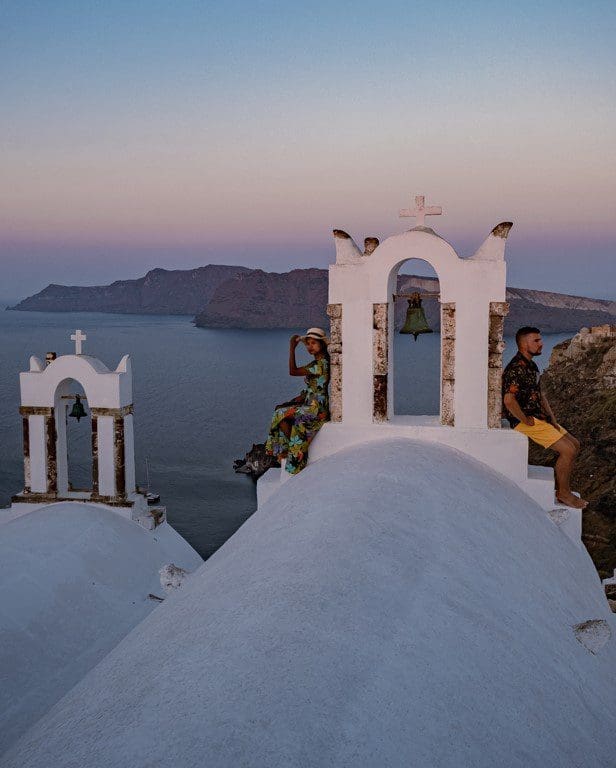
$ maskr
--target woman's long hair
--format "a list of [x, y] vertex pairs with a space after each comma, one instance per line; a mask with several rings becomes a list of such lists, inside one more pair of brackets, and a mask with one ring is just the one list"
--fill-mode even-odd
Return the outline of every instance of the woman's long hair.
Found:
[[330, 362], [330, 358], [327, 345], [324, 341], [319, 339], [320, 349], [323, 354], [323, 356], [328, 362], [329, 363]]

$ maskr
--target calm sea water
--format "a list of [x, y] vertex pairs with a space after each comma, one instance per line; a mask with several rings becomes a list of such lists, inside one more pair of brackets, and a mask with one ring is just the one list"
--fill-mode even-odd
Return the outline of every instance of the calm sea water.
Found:
[[[113, 369], [125, 353], [132, 355], [135, 411], [135, 444], [138, 482], [145, 484], [145, 460], [149, 460], [151, 487], [160, 493], [172, 525], [205, 557], [213, 553], [253, 512], [256, 505], [255, 486], [249, 478], [234, 473], [231, 464], [256, 442], [264, 441], [273, 405], [294, 395], [301, 389], [301, 379], [292, 379], [287, 372], [288, 339], [293, 331], [250, 331], [197, 329], [188, 317], [117, 315], [94, 313], [49, 313], [0, 311], [0, 507], [9, 503], [11, 495], [23, 487], [21, 420], [19, 414], [19, 372], [27, 369], [31, 353], [43, 358], [47, 350], [66, 355], [75, 349], [69, 337], [77, 327], [88, 333], [83, 352], [96, 356]], [[426, 414], [438, 412], [439, 335], [422, 335], [415, 343], [409, 337], [395, 336], [396, 413]], [[88, 479], [90, 467], [88, 418], [78, 423], [70, 419], [71, 479], [76, 488]], [[547, 336], [542, 363], [547, 364], [552, 346], [568, 335]], [[513, 354], [509, 340], [506, 360]]]

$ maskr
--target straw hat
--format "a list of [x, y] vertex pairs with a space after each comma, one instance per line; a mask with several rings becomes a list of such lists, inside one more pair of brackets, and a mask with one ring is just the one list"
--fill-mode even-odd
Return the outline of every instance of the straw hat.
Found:
[[304, 335], [300, 337], [301, 341], [305, 341], [309, 338], [317, 339], [327, 345], [329, 344], [329, 339], [323, 329], [317, 327], [313, 327], [308, 329]]

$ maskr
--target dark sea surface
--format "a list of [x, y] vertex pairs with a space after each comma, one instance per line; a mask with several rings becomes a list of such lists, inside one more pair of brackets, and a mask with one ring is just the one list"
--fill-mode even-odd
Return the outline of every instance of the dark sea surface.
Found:
[[[194, 328], [190, 317], [0, 311], [0, 507], [9, 504], [11, 495], [23, 489], [21, 418], [19, 414], [19, 372], [28, 370], [30, 354], [43, 359], [47, 350], [67, 355], [75, 350], [69, 336], [79, 327], [88, 335], [83, 352], [98, 357], [113, 371], [124, 354], [131, 354], [135, 411], [135, 446], [138, 483], [146, 485], [145, 460], [149, 462], [151, 488], [159, 492], [170, 522], [205, 558], [212, 554], [254, 511], [256, 504], [255, 486], [249, 478], [233, 473], [233, 459], [243, 456], [253, 443], [264, 441], [273, 405], [299, 393], [303, 380], [287, 376], [288, 338], [294, 331], [211, 330]], [[421, 336], [416, 343], [409, 336], [395, 336], [395, 413], [423, 414], [438, 413], [439, 334]], [[90, 476], [90, 419], [70, 420], [70, 447], [71, 479], [76, 488]], [[552, 346], [572, 334], [546, 336], [540, 367], [547, 365]], [[514, 354], [515, 345], [508, 339], [505, 361]], [[298, 362], [310, 359], [301, 346], [298, 350]]]

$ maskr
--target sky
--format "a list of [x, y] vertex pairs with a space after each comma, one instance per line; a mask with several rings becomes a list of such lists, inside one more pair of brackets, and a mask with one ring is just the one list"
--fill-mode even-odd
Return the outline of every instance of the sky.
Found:
[[17, 298], [37, 292], [50, 282], [89, 286], [138, 276], [155, 267], [178, 269], [213, 263], [238, 264], [275, 271], [311, 266], [325, 267], [335, 259], [331, 229], [345, 229], [360, 244], [365, 236], [387, 237], [414, 225], [397, 214], [418, 194], [443, 207], [444, 215], [426, 220], [463, 255], [471, 255], [499, 221], [514, 221], [507, 248], [508, 285], [616, 299], [616, 2], [436, 2], [246, 2], [42, 0], [0, 0], [0, 257], [2, 298]]

